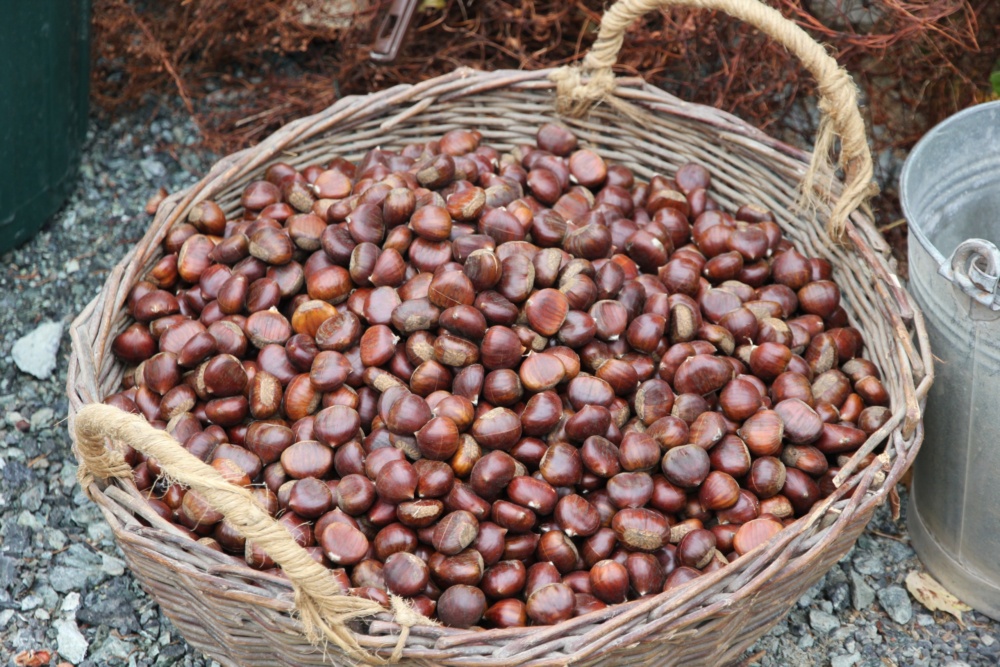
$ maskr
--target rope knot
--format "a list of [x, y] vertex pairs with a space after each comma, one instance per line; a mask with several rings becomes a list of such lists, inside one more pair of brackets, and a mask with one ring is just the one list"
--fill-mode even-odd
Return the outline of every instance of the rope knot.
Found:
[[609, 69], [590, 70], [585, 77], [583, 68], [579, 65], [572, 65], [560, 68], [551, 74], [549, 78], [557, 83], [557, 92], [556, 109], [559, 114], [575, 118], [581, 117], [593, 106], [603, 101], [616, 88], [614, 73]]
[[412, 627], [416, 625], [438, 625], [431, 620], [416, 611], [406, 599], [393, 595], [391, 599], [391, 606], [395, 622], [402, 627], [400, 635], [390, 659], [390, 663], [395, 663], [400, 660]]

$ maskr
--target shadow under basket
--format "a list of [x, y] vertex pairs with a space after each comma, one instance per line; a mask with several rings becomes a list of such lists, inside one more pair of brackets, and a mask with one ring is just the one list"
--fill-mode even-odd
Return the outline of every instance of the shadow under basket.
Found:
[[[613, 606], [551, 626], [472, 631], [425, 625], [403, 628], [389, 611], [346, 624], [371, 663], [388, 660], [405, 632], [399, 664], [510, 667], [517, 665], [721, 665], [732, 661], [787, 613], [799, 597], [850, 549], [880, 503], [895, 499], [893, 488], [915, 457], [922, 438], [921, 407], [933, 374], [921, 315], [888, 266], [889, 249], [865, 214], [856, 210], [848, 220], [845, 243], [831, 243], [823, 224], [830, 211], [822, 206], [815, 217], [795, 214], [797, 193], [811, 156], [773, 139], [724, 112], [683, 102], [638, 80], [618, 79], [610, 95], [645, 112], [641, 124], [619, 104], [599, 104], [578, 120], [555, 112], [556, 88], [549, 71], [487, 73], [462, 69], [424, 83], [342, 100], [317, 115], [291, 123], [259, 145], [222, 159], [200, 183], [163, 201], [148, 233], [115, 269], [100, 294], [72, 326], [73, 352], [68, 379], [71, 423], [84, 405], [99, 402], [119, 388], [125, 368], [112, 354], [110, 342], [129, 322], [124, 304], [130, 289], [162, 255], [161, 243], [170, 226], [186, 218], [195, 202], [213, 199], [230, 215], [236, 214], [244, 185], [259, 178], [268, 163], [281, 160], [300, 168], [338, 156], [357, 161], [368, 149], [428, 141], [454, 128], [479, 129], [485, 142], [501, 150], [532, 141], [539, 125], [555, 119], [573, 130], [582, 143], [647, 179], [655, 174], [672, 175], [681, 164], [697, 161], [713, 173], [712, 195], [726, 211], [753, 202], [771, 209], [784, 233], [802, 252], [831, 261], [851, 323], [863, 333], [867, 356], [877, 365], [890, 396], [891, 419], [866, 447], [885, 446], [870, 465], [851, 470], [841, 488], [765, 545], [721, 569], [664, 594]], [[360, 661], [329, 642], [310, 643], [296, 610], [293, 587], [286, 577], [259, 572], [175, 533], [151, 511], [130, 479], [90, 480], [87, 491], [100, 506], [131, 569], [189, 643], [222, 664], [250, 666], [355, 664]]]

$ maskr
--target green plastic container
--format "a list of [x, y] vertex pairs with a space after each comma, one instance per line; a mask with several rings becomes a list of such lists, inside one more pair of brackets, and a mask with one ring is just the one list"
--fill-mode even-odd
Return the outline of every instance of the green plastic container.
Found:
[[74, 187], [87, 125], [89, 64], [90, 0], [8, 0], [4, 4], [4, 20], [0, 22], [0, 253], [26, 242], [60, 208]]

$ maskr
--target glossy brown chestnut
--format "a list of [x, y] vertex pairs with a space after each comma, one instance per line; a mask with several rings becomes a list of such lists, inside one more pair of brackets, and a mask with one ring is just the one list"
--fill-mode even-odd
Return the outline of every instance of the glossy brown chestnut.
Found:
[[592, 594], [600, 600], [608, 604], [616, 604], [624, 601], [628, 592], [629, 584], [629, 575], [625, 566], [613, 560], [603, 560], [594, 564], [589, 573], [589, 577]]
[[530, 594], [527, 599], [526, 610], [529, 617], [535, 625], [553, 625], [561, 621], [571, 618], [575, 605], [575, 596], [571, 588], [561, 583], [552, 583], [541, 587]]
[[708, 477], [711, 467], [709, 455], [704, 449], [695, 445], [684, 445], [667, 450], [662, 460], [662, 468], [664, 476], [672, 483], [683, 488], [692, 489], [697, 487]]
[[624, 509], [615, 514], [611, 526], [619, 542], [634, 551], [653, 552], [662, 547], [669, 539], [670, 529], [667, 519], [657, 511], [643, 508]]
[[453, 585], [444, 590], [437, 602], [437, 614], [442, 623], [448, 627], [463, 628], [468, 628], [479, 622], [486, 610], [486, 597], [481, 589], [469, 585]]

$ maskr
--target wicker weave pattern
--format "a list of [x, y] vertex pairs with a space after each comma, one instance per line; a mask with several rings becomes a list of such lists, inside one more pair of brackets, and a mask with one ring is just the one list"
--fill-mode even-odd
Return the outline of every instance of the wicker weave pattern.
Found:
[[[581, 139], [610, 160], [626, 164], [643, 177], [672, 172], [686, 161], [697, 161], [713, 171], [713, 194], [726, 209], [753, 201], [773, 209], [786, 235], [804, 252], [831, 260], [851, 320], [864, 333], [868, 356], [881, 368], [894, 416], [884, 429], [887, 452], [868, 468], [854, 473], [838, 493], [780, 535], [766, 548], [672, 593], [607, 609], [548, 628], [506, 629], [476, 633], [437, 627], [412, 627], [402, 664], [490, 666], [539, 665], [712, 665], [728, 663], [786, 614], [794, 601], [846, 552], [913, 459], [921, 442], [920, 407], [932, 379], [930, 356], [920, 315], [887, 266], [888, 249], [867, 218], [855, 212], [847, 231], [854, 248], [830, 244], [823, 229], [826, 209], [814, 220], [801, 220], [791, 211], [809, 158], [723, 112], [683, 102], [639, 81], [619, 80], [616, 95], [655, 114], [655, 124], [641, 127], [603, 105], [581, 120], [563, 119]], [[73, 355], [68, 380], [72, 422], [76, 409], [116, 391], [125, 370], [110, 353], [110, 340], [127, 325], [123, 306], [129, 289], [161, 255], [160, 243], [172, 223], [185, 218], [193, 202], [213, 198], [230, 214], [236, 210], [242, 188], [275, 159], [302, 166], [341, 156], [354, 160], [374, 146], [393, 147], [433, 138], [454, 127], [476, 127], [490, 144], [503, 149], [532, 139], [539, 124], [553, 119], [554, 94], [548, 71], [482, 73], [463, 69], [416, 86], [401, 86], [363, 97], [346, 98], [320, 114], [290, 124], [257, 147], [225, 158], [197, 185], [164, 201], [147, 235], [113, 272], [102, 293], [72, 325]], [[92, 485], [89, 491], [105, 514], [133, 571], [192, 645], [226, 665], [348, 665], [341, 653], [311, 647], [293, 616], [290, 586], [282, 578], [250, 570], [223, 555], [171, 534], [169, 526], [150, 513], [132, 484]], [[400, 629], [387, 616], [355, 627], [360, 645], [388, 658]], [[143, 527], [133, 515], [143, 516], [153, 528]]]

